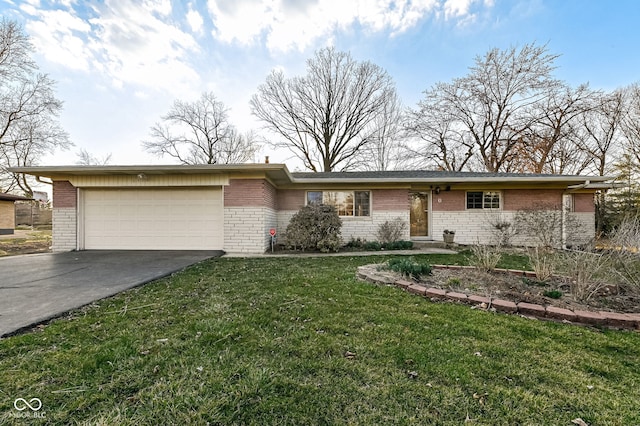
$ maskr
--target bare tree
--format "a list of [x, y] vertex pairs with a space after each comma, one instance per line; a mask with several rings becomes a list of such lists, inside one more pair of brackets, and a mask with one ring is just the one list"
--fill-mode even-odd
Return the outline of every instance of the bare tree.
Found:
[[357, 161], [357, 154], [374, 140], [377, 131], [375, 121], [394, 98], [395, 88], [388, 73], [373, 63], [355, 61], [349, 53], [339, 52], [331, 47], [318, 50], [313, 58], [307, 60], [307, 74], [302, 77], [286, 78], [281, 71], [273, 71], [251, 99], [252, 112], [271, 130], [284, 139], [273, 144], [277, 147], [285, 147], [301, 160], [306, 167], [313, 171], [332, 171], [352, 168]]
[[622, 122], [622, 130], [625, 137], [625, 151], [631, 155], [637, 167], [640, 167], [640, 84], [636, 83], [625, 89], [627, 102], [626, 112]]
[[594, 100], [594, 106], [581, 116], [579, 132], [575, 140], [577, 147], [589, 155], [590, 161], [587, 170], [600, 176], [605, 176], [612, 171], [614, 163], [613, 161], [620, 152], [623, 142], [622, 124], [625, 114], [626, 100], [624, 90], [617, 90], [611, 93], [602, 95]]
[[110, 153], [103, 157], [98, 157], [90, 153], [86, 149], [82, 148], [76, 153], [78, 159], [75, 164], [88, 166], [93, 165], [98, 165], [103, 166], [109, 164], [111, 160], [112, 154]]
[[383, 105], [373, 121], [372, 125], [373, 131], [370, 142], [361, 148], [357, 156], [357, 160], [355, 168], [362, 170], [384, 171], [401, 169], [407, 162], [405, 153], [406, 147], [403, 142], [405, 135], [403, 128], [403, 108], [397, 95], [395, 92], [390, 95], [389, 101]]
[[425, 92], [425, 98], [419, 102], [417, 110], [409, 109], [405, 126], [409, 136], [419, 139], [418, 143], [412, 145], [407, 154], [417, 160], [420, 167], [435, 167], [442, 170], [453, 171], [460, 171], [468, 168], [474, 153], [475, 142], [459, 118], [457, 112], [460, 87], [453, 84], [443, 83], [438, 83], [430, 90]]
[[210, 92], [204, 92], [196, 102], [184, 102], [177, 99], [168, 113], [162, 117], [162, 123], [156, 123], [151, 129], [152, 140], [142, 142], [144, 149], [151, 153], [161, 157], [167, 155], [176, 159], [183, 164], [221, 164], [244, 163], [254, 160], [255, 155], [259, 148], [254, 133], [248, 133], [243, 135], [229, 122], [227, 109], [222, 102], [217, 100], [214, 94]]
[[539, 117], [531, 113], [559, 87], [559, 82], [552, 77], [553, 63], [558, 56], [549, 54], [546, 47], [529, 44], [520, 49], [512, 48], [505, 51], [494, 49], [481, 57], [477, 57], [467, 76], [455, 79], [449, 84], [440, 83], [425, 93], [425, 99], [419, 104], [420, 108], [414, 115], [413, 128], [421, 138], [426, 139], [439, 157], [435, 157], [448, 169], [460, 169], [470, 164], [475, 156], [486, 171], [493, 172], [511, 171], [517, 167], [516, 159], [518, 149], [530, 134], [530, 130]]
[[4, 191], [14, 190], [18, 188], [28, 195], [32, 194], [30, 178], [8, 172], [10, 167], [36, 165], [42, 155], [53, 152], [56, 148], [66, 148], [71, 144], [66, 133], [62, 130], [58, 122], [58, 116], [63, 103], [54, 97], [54, 83], [47, 75], [37, 73], [38, 67], [31, 57], [33, 49], [28, 38], [17, 23], [3, 19], [0, 24], [0, 189]]
[[518, 154], [514, 160], [516, 171], [528, 173], [548, 173], [557, 174], [570, 173], [579, 174], [584, 170], [589, 161], [589, 155], [576, 147], [575, 142], [579, 125], [583, 115], [595, 108], [594, 101], [601, 94], [590, 90], [586, 84], [574, 89], [566, 85], [551, 88], [548, 95], [533, 105], [529, 114], [536, 119], [527, 133], [523, 135], [515, 149]]
[[[626, 106], [625, 91], [617, 90], [611, 93], [603, 95], [596, 99], [594, 108], [581, 116], [580, 128], [575, 142], [578, 149], [587, 154], [589, 160], [586, 169], [589, 173], [601, 176], [608, 175], [614, 171], [615, 159], [620, 155], [623, 142], [621, 128]], [[605, 230], [607, 220], [606, 201], [605, 192], [596, 194], [596, 229], [598, 236]]]

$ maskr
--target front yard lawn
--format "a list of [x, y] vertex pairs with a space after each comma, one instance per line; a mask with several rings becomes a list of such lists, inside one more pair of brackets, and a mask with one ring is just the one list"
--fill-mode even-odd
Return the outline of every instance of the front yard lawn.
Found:
[[[15, 398], [39, 398], [42, 402], [41, 417], [29, 423], [131, 425], [182, 424], [376, 424], [569, 425], [578, 417], [590, 425], [640, 425], [640, 333], [592, 329], [493, 313], [449, 303], [434, 303], [392, 287], [377, 286], [355, 280], [356, 266], [389, 259], [381, 257], [266, 258], [220, 258], [202, 263], [175, 275], [94, 304], [26, 334], [0, 340], [0, 423], [26, 424], [13, 406]], [[465, 263], [465, 255], [431, 256], [414, 256], [430, 263]], [[521, 260], [514, 258], [504, 267], [515, 267]]]

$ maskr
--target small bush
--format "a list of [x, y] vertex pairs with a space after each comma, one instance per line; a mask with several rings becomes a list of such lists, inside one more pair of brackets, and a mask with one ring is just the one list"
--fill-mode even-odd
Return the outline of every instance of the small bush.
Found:
[[447, 285], [450, 287], [459, 287], [461, 284], [461, 280], [458, 278], [454, 277], [450, 277], [447, 281]]
[[407, 223], [399, 217], [398, 217], [391, 221], [388, 220], [378, 226], [377, 235], [378, 239], [382, 245], [396, 242], [402, 239], [405, 229], [406, 231]]
[[611, 248], [608, 254], [612, 261], [610, 274], [624, 289], [629, 294], [636, 295], [640, 295], [640, 217], [626, 217], [616, 229], [611, 233], [609, 244]]
[[361, 237], [355, 238], [352, 237], [349, 241], [345, 246], [346, 248], [361, 249], [363, 248], [366, 243], [366, 240], [359, 238]]
[[470, 261], [472, 265], [481, 270], [489, 272], [495, 269], [502, 258], [502, 254], [498, 248], [478, 243], [470, 247], [473, 255]]
[[432, 266], [428, 264], [416, 262], [413, 258], [393, 258], [395, 259], [390, 259], [387, 263], [389, 269], [393, 271], [401, 273], [403, 276], [415, 279], [418, 279], [422, 276], [431, 275], [432, 271]]
[[323, 252], [336, 251], [341, 247], [342, 243], [340, 235], [342, 223], [335, 208], [327, 205], [307, 205], [302, 208], [292, 217], [286, 230], [286, 236], [287, 244], [294, 249], [317, 249]]
[[547, 248], [541, 247], [536, 247], [528, 250], [528, 253], [533, 270], [536, 274], [537, 281], [544, 282], [551, 278], [555, 269], [555, 257], [553, 251]]
[[542, 294], [546, 297], [552, 298], [553, 299], [557, 299], [561, 298], [563, 294], [561, 291], [557, 290], [552, 290], [550, 291], [546, 291]]
[[408, 250], [413, 248], [413, 241], [400, 240], [388, 243], [383, 243], [381, 247], [387, 250]]
[[569, 278], [571, 291], [573, 298], [579, 301], [587, 301], [600, 290], [606, 286], [607, 282], [602, 278], [610, 271], [611, 263], [609, 256], [591, 252], [574, 250], [563, 253], [558, 259], [558, 269], [561, 274]]
[[369, 251], [377, 251], [381, 250], [382, 247], [380, 243], [376, 241], [368, 241], [370, 242], [365, 242], [362, 247], [364, 250]]

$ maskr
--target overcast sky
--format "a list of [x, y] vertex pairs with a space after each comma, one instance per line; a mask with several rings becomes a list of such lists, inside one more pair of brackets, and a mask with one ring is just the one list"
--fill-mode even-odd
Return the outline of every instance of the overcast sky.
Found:
[[[272, 68], [282, 69], [288, 77], [304, 73], [306, 60], [320, 47], [333, 45], [360, 60], [369, 60], [386, 69], [393, 78], [405, 105], [414, 106], [424, 91], [436, 83], [465, 75], [474, 58], [495, 47], [503, 49], [534, 42], [548, 45], [549, 53], [560, 54], [555, 75], [573, 85], [588, 82], [595, 89], [610, 90], [640, 81], [640, 1], [634, 0], [301, 0], [136, 0], [0, 0], [0, 14], [22, 24], [37, 50], [35, 58], [41, 69], [57, 81], [57, 95], [65, 104], [60, 121], [76, 147], [42, 160], [45, 165], [75, 164], [77, 151], [82, 148], [99, 157], [112, 153], [112, 164], [171, 164], [171, 158], [160, 159], [144, 152], [139, 142], [148, 137], [150, 127], [166, 113], [175, 99], [193, 101], [204, 91], [213, 91], [230, 109], [231, 121], [242, 131], [260, 128], [250, 113], [249, 101]], [[274, 152], [265, 147], [257, 161], [270, 154], [272, 162], [286, 162], [295, 167], [287, 152]]]

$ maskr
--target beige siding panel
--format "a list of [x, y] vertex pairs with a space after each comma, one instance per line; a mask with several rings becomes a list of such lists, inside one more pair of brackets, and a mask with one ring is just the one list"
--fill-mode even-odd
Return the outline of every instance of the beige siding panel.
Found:
[[223, 221], [222, 188], [212, 188], [150, 189], [83, 189], [84, 249], [132, 249], [185, 250], [215, 250], [223, 248]]
[[169, 175], [148, 175], [142, 174], [140, 178], [138, 175], [121, 175], [75, 176], [69, 179], [73, 186], [85, 188], [96, 187], [185, 187], [208, 186], [220, 186], [229, 184], [228, 175], [209, 174]]

